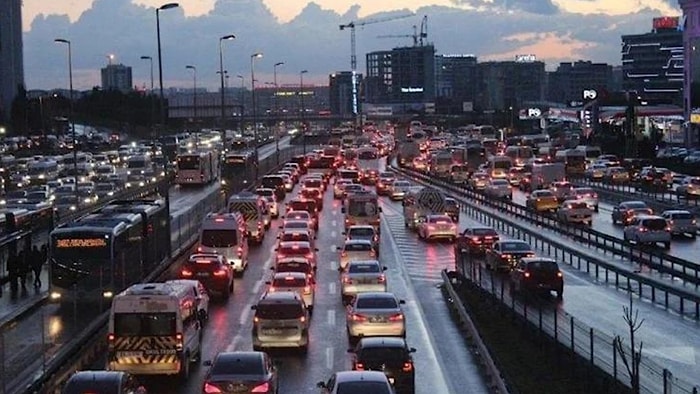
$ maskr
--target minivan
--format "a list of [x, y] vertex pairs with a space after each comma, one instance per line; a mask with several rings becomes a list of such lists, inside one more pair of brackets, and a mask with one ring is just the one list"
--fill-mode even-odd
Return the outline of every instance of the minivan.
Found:
[[295, 292], [275, 292], [265, 294], [256, 305], [250, 307], [255, 311], [252, 331], [253, 349], [257, 351], [266, 348], [297, 348], [304, 354], [308, 351], [309, 335], [309, 312], [302, 298]]

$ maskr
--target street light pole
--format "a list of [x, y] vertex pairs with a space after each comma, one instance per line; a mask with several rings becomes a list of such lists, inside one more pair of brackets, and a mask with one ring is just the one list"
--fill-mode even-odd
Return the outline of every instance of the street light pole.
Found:
[[159, 79], [160, 114], [160, 118], [161, 128], [166, 124], [165, 115], [165, 109], [163, 87], [162, 53], [161, 46], [160, 24], [159, 19], [159, 15], [161, 10], [165, 10], [179, 7], [179, 3], [167, 3], [155, 9], [156, 11], [157, 42], [158, 59]]
[[[66, 44], [68, 53], [69, 90], [70, 101], [69, 106], [69, 116], [70, 120], [73, 145], [73, 163], [75, 182], [75, 188], [74, 190], [77, 200], [78, 196], [77, 185], [78, 181], [77, 150], [77, 138], [76, 134], [73, 109], [74, 95], [72, 69], [72, 45], [70, 40], [60, 38], [53, 40], [57, 43]], [[80, 200], [76, 201], [76, 205], [80, 204]]]
[[221, 124], [222, 132], [225, 132], [225, 93], [224, 80], [223, 57], [223, 41], [227, 41], [232, 40], [236, 38], [234, 34], [230, 34], [219, 37], [219, 62], [220, 68], [219, 72], [220, 76], [220, 87], [221, 91], [220, 96], [221, 104], [220, 108]]
[[196, 125], [197, 122], [197, 71], [196, 66], [190, 65], [186, 65], [186, 69], [189, 69], [193, 71], [193, 120]]
[[299, 90], [301, 111], [301, 130], [303, 142], [303, 152], [305, 155], [307, 150], [306, 141], [306, 134], [305, 115], [304, 98], [303, 85], [304, 87], [303, 79], [303, 75], [308, 73], [308, 70], [301, 70], [300, 73], [300, 86]]
[[240, 115], [239, 130], [242, 136], [243, 132], [243, 128], [244, 110], [244, 94], [245, 86], [244, 77], [238, 73], [237, 78], [239, 78], [241, 82], [241, 83], [239, 99], [240, 103]]
[[143, 60], [149, 60], [150, 66], [150, 86], [149, 97], [151, 104], [151, 116], [150, 114], [152, 133], [155, 121], [155, 102], [153, 98], [154, 86], [154, 77], [153, 60], [152, 56], [141, 56], [140, 59]]
[[255, 179], [259, 178], [258, 177], [258, 164], [259, 166], [258, 157], [258, 147], [259, 145], [258, 134], [256, 106], [255, 81], [254, 66], [254, 61], [258, 58], [262, 58], [263, 54], [259, 52], [253, 54], [250, 56], [251, 76], [252, 102], [252, 112], [253, 130], [255, 150]]
[[273, 78], [274, 88], [274, 115], [275, 123], [274, 127], [276, 150], [276, 162], [279, 166], [279, 151], [280, 153], [279, 144], [279, 130], [278, 109], [278, 93], [279, 93], [277, 77], [277, 67], [286, 64], [283, 62], [276, 62], [273, 67], [273, 72], [274, 80]]

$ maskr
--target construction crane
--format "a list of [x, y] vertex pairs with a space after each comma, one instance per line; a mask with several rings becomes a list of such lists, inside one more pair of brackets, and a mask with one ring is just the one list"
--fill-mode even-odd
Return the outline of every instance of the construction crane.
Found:
[[[421, 21], [420, 32], [417, 36], [420, 46], [422, 46], [427, 43], [428, 31], [428, 17], [426, 14]], [[415, 25], [414, 27], [414, 35], [415, 33]], [[425, 38], [425, 43], [424, 41]]]
[[415, 15], [413, 14], [403, 14], [401, 15], [397, 15], [385, 18], [373, 19], [366, 20], [360, 21], [352, 21], [348, 23], [339, 26], [340, 30], [350, 29], [351, 37], [351, 67], [352, 71], [356, 71], [357, 66], [356, 51], [356, 33], [355, 31], [356, 27], [359, 27], [371, 24], [381, 23], [405, 18], [410, 17]]
[[413, 38], [413, 45], [415, 46], [427, 44], [427, 16], [424, 16], [422, 20], [420, 30], [420, 34], [416, 25], [413, 25], [413, 34], [399, 35], [379, 35], [375, 38]]

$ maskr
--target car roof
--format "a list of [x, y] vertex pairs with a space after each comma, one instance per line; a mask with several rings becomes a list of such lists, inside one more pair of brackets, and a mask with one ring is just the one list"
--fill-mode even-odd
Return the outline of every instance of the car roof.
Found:
[[386, 376], [383, 372], [375, 371], [341, 371], [335, 373], [336, 384], [341, 383], [361, 381], [387, 382], [388, 378]]
[[66, 392], [92, 392], [92, 391], [117, 394], [118, 390], [117, 389], [126, 374], [125, 372], [115, 371], [79, 371], [72, 375], [66, 387], [71, 390]]
[[358, 344], [358, 348], [375, 348], [398, 347], [403, 348], [407, 347], [405, 339], [401, 337], [363, 337]]
[[364, 260], [353, 260], [349, 261], [348, 266], [353, 265], [360, 265], [375, 264], [380, 265], [379, 261], [375, 259], [368, 259]]
[[288, 292], [285, 291], [281, 292], [266, 292], [257, 303], [266, 305], [273, 304], [281, 304], [302, 301], [296, 292]]
[[361, 244], [370, 245], [371, 247], [371, 243], [369, 240], [361, 239], [347, 239], [344, 244], [347, 245], [354, 245]]
[[534, 257], [529, 257], [521, 258], [521, 261], [526, 263], [545, 262], [557, 263], [558, 265], [557, 261], [551, 258], [545, 257], [541, 257], [538, 256]]
[[690, 211], [686, 210], [666, 210], [661, 214], [691, 214]]
[[634, 205], [642, 205], [646, 207], [647, 205], [645, 202], [637, 200], [633, 200], [635, 201], [624, 201], [620, 203], [621, 206]]
[[280, 243], [280, 247], [287, 248], [294, 248], [292, 247], [297, 246], [300, 248], [307, 247], [305, 248], [310, 248], [310, 243], [307, 241], [284, 241]]

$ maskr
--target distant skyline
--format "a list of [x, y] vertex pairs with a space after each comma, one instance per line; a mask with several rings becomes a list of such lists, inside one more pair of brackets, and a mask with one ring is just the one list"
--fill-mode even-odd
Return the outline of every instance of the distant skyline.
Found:
[[[681, 15], [676, 0], [316, 0], [180, 0], [181, 7], [161, 13], [164, 59], [164, 87], [190, 87], [191, 77], [184, 69], [185, 64], [197, 64], [199, 85], [211, 89], [218, 89], [218, 36], [232, 33], [237, 35], [237, 40], [225, 43], [226, 68], [233, 77], [238, 73], [246, 76], [246, 86], [250, 86], [249, 54], [260, 50], [266, 55], [256, 63], [256, 78], [263, 82], [272, 81], [272, 64], [282, 60], [286, 64], [277, 70], [280, 84], [298, 84], [298, 71], [308, 68], [307, 83], [327, 84], [328, 73], [349, 70], [349, 32], [337, 29], [339, 24], [359, 19], [403, 15], [412, 11], [416, 16], [358, 28], [358, 71], [364, 73], [364, 56], [366, 52], [411, 44], [411, 38], [377, 39], [378, 35], [411, 35], [414, 25], [420, 25], [422, 16], [428, 15], [429, 41], [435, 44], [437, 53], [475, 54], [480, 60], [509, 60], [518, 54], [534, 54], [552, 70], [559, 62], [582, 60], [620, 64], [620, 35], [650, 32], [652, 17]], [[147, 63], [138, 58], [142, 55], [155, 55], [155, 22], [154, 7], [169, 2], [165, 0], [24, 0], [23, 17], [26, 85], [30, 89], [63, 87], [66, 79], [65, 48], [54, 45], [53, 39], [59, 36], [73, 41], [75, 88], [87, 89], [100, 84], [99, 69], [107, 63], [107, 54], [115, 54], [115, 61], [133, 67], [135, 85], [149, 86]], [[231, 80], [231, 86], [240, 86], [240, 80]]]

